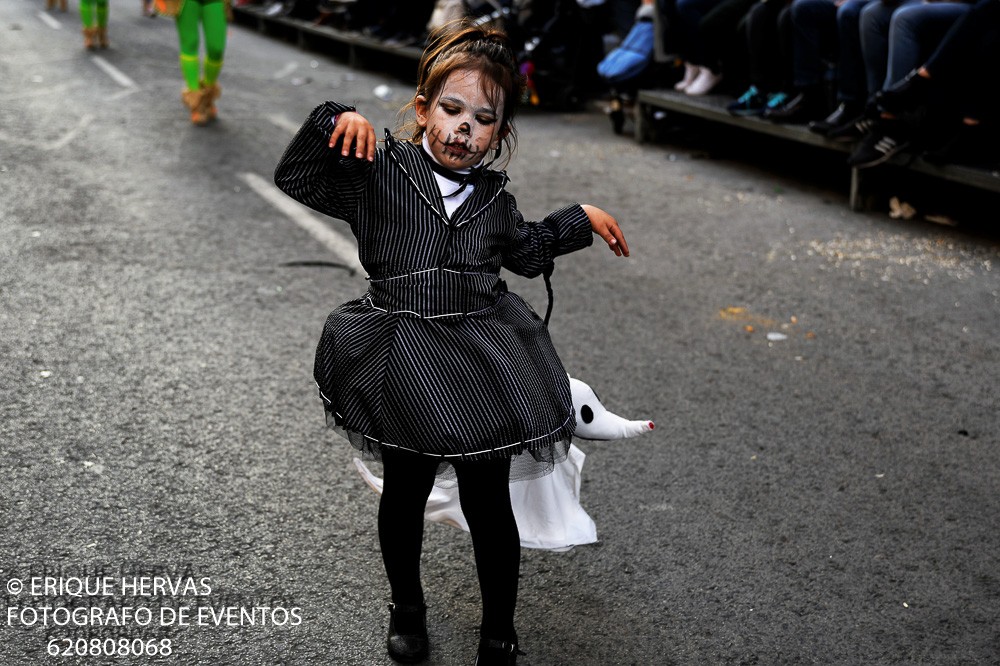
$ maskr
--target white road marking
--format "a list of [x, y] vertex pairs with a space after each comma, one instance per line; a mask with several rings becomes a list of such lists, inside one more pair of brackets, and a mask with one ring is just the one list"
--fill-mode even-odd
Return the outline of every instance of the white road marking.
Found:
[[65, 94], [70, 88], [81, 87], [77, 81], [73, 83], [62, 83], [44, 88], [29, 88], [0, 94], [0, 101], [7, 101], [49, 95], [54, 95]]
[[79, 120], [76, 126], [67, 131], [62, 137], [50, 143], [46, 143], [23, 139], [15, 135], [10, 135], [0, 130], [0, 143], [5, 143], [29, 147], [48, 151], [60, 149], [69, 143], [88, 125], [94, 120], [94, 116], [85, 113]]
[[38, 12], [39, 18], [50, 27], [57, 30], [62, 29], [62, 24], [53, 17], [47, 13], [43, 12]]
[[93, 62], [120, 85], [127, 88], [137, 88], [135, 82], [122, 72], [100, 56], [95, 56], [92, 57]]
[[126, 88], [122, 90], [115, 93], [108, 98], [111, 101], [116, 101], [128, 96], [139, 91], [139, 88]]
[[68, 131], [64, 136], [47, 146], [46, 149], [51, 150], [56, 150], [62, 148], [75, 138], [78, 133], [94, 119], [93, 115], [85, 114], [81, 118], [77, 126]]
[[270, 122], [280, 128], [288, 131], [292, 134], [296, 134], [300, 128], [300, 125], [290, 120], [285, 116], [281, 114], [272, 114], [267, 117]]
[[245, 172], [238, 175], [254, 191], [280, 212], [310, 234], [349, 267], [362, 275], [367, 274], [357, 256], [357, 246], [352, 240], [330, 228], [309, 209], [286, 195], [270, 182], [255, 173]]
[[290, 74], [295, 71], [298, 67], [298, 63], [294, 62], [288, 62], [283, 68], [273, 75], [273, 79], [279, 79], [284, 77]]

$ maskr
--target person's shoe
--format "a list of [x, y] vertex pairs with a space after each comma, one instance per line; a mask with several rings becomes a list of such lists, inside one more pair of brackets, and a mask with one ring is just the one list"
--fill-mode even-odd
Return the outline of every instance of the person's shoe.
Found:
[[421, 662], [429, 655], [429, 645], [426, 624], [426, 606], [422, 604], [414, 606], [406, 606], [389, 603], [390, 617], [387, 638], [387, 651], [391, 658], [398, 662], [409, 664]]
[[981, 124], [969, 125], [962, 123], [940, 143], [922, 154], [923, 159], [932, 164], [939, 166], [950, 164], [957, 164], [981, 169], [994, 170], [1000, 168], [1000, 161], [998, 147], [1000, 143], [997, 136]]
[[96, 28], [97, 32], [96, 36], [98, 44], [100, 48], [105, 49], [109, 48], [109, 41], [107, 31], [107, 26], [99, 26]]
[[689, 96], [699, 96], [706, 95], [722, 81], [722, 74], [717, 74], [706, 67], [702, 67], [697, 77], [682, 91]]
[[701, 69], [699, 66], [684, 62], [684, 73], [682, 79], [674, 85], [674, 89], [678, 91], [684, 91], [699, 75]]
[[761, 93], [756, 86], [751, 85], [746, 92], [733, 102], [727, 106], [728, 113], [738, 116], [758, 116], [762, 114], [766, 108], [767, 100]]
[[202, 81], [200, 85], [202, 96], [198, 110], [198, 113], [204, 118], [206, 123], [215, 120], [217, 116], [217, 110], [215, 102], [221, 95], [221, 88], [218, 83], [207, 85]]
[[761, 112], [760, 117], [767, 118], [768, 111], [781, 107], [789, 100], [790, 96], [788, 93], [783, 92], [769, 93], [766, 98], [765, 109]]
[[88, 50], [92, 50], [96, 48], [97, 32], [97, 28], [91, 27], [84, 27], [82, 30], [84, 44], [84, 48]]
[[420, 37], [409, 32], [404, 31], [393, 35], [384, 40], [385, 47], [386, 46], [397, 48], [416, 45], [421, 41]]
[[913, 110], [927, 101], [930, 92], [931, 80], [919, 75], [916, 69], [908, 73], [905, 77], [888, 88], [877, 92], [875, 96], [875, 103], [880, 110], [896, 115]]
[[861, 115], [850, 120], [841, 125], [830, 130], [827, 134], [827, 138], [834, 141], [842, 143], [854, 143], [864, 138], [875, 126], [876, 120], [866, 115]]
[[475, 666], [516, 666], [516, 659], [518, 654], [524, 654], [519, 651], [516, 640], [511, 642], [492, 640], [483, 638], [481, 639], [476, 659]]
[[769, 103], [767, 109], [763, 112], [763, 117], [774, 122], [790, 124], [800, 124], [815, 118], [818, 114], [818, 105], [811, 94], [806, 92], [799, 92], [793, 96], [773, 105]]
[[808, 124], [810, 131], [827, 137], [832, 130], [843, 125], [849, 121], [854, 119], [860, 114], [861, 110], [857, 105], [846, 102], [841, 102], [834, 111], [825, 118], [821, 120], [813, 121]]
[[868, 133], [847, 160], [848, 165], [857, 168], [867, 168], [881, 164], [887, 161], [910, 146], [910, 139], [907, 132], [899, 122], [889, 122], [884, 121], [876, 123], [873, 129]]
[[182, 91], [181, 98], [183, 103], [191, 112], [191, 122], [196, 125], [202, 126], [208, 124], [208, 119], [204, 109], [204, 102], [205, 92], [203, 88], [197, 89], [186, 89]]

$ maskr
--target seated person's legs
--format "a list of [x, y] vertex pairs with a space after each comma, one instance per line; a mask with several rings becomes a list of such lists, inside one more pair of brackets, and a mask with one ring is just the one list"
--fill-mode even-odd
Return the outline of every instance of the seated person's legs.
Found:
[[824, 86], [827, 61], [835, 50], [835, 24], [836, 8], [833, 0], [794, 0], [791, 6], [791, 20], [793, 27], [793, 89], [785, 100], [773, 99], [763, 117], [777, 122], [800, 123], [822, 117], [826, 109]]
[[870, 2], [880, 0], [848, 0], [836, 9], [837, 43], [837, 55], [836, 76], [838, 105], [825, 119], [810, 123], [810, 130], [828, 136], [832, 131], [855, 122], [861, 118], [867, 96], [865, 72], [859, 36], [859, 23], [861, 9]]

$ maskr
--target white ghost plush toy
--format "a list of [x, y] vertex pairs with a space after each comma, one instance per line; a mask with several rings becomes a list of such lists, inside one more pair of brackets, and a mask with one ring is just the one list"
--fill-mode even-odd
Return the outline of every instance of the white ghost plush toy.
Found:
[[[568, 459], [555, 467], [552, 473], [536, 479], [510, 483], [511, 501], [523, 547], [566, 552], [575, 546], [597, 542], [596, 525], [580, 504], [581, 473], [586, 454], [575, 445], [571, 445]], [[576, 437], [591, 440], [613, 440], [633, 437], [653, 429], [653, 421], [629, 421], [608, 411], [587, 383], [570, 377], [572, 396], [577, 419]], [[443, 487], [434, 485], [427, 502], [424, 515], [427, 520], [449, 524], [468, 531], [468, 526], [460, 507], [457, 486]], [[382, 492], [383, 480], [371, 472], [360, 459], [354, 458], [354, 464], [365, 482], [378, 493]]]
[[627, 420], [607, 410], [589, 385], [577, 379], [569, 377], [573, 403], [576, 413], [577, 427], [574, 436], [589, 440], [613, 440], [633, 437], [654, 429], [654, 422], [646, 420]]

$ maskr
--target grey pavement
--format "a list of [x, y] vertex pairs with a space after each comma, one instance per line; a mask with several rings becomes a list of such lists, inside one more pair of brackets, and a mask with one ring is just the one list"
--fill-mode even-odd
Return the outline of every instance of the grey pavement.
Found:
[[[524, 550], [517, 623], [527, 666], [705, 664], [988, 664], [1000, 662], [1000, 524], [997, 379], [1000, 368], [1000, 247], [992, 208], [956, 228], [849, 211], [842, 181], [813, 175], [809, 157], [791, 150], [796, 168], [774, 169], [762, 160], [712, 156], [691, 140], [645, 146], [613, 133], [600, 113], [528, 113], [519, 120], [520, 147], [509, 171], [520, 208], [530, 220], [573, 200], [601, 205], [619, 218], [634, 254], [626, 261], [597, 246], [557, 261], [552, 336], [569, 372], [591, 384], [613, 412], [656, 421], [654, 432], [622, 442], [585, 442], [582, 502], [597, 523], [600, 542], [564, 553]], [[325, 428], [311, 373], [313, 348], [328, 310], [364, 292], [365, 279], [253, 185], [268, 179], [295, 126], [324, 98], [353, 102], [379, 127], [391, 125], [411, 86], [384, 73], [350, 70], [341, 62], [233, 25], [223, 73], [219, 123], [193, 128], [181, 105], [175, 31], [169, 20], [140, 17], [140, 3], [111, 3], [111, 50], [83, 52], [76, 13], [45, 13], [42, 0], [3, 0], [0, 9], [0, 577], [5, 586], [0, 627], [0, 666], [51, 664], [369, 665], [390, 663], [384, 651], [387, 594], [374, 526], [378, 499], [353, 470], [353, 450]], [[469, 535], [446, 525], [427, 524], [423, 565], [434, 665], [472, 664], [477, 639], [478, 595]], [[110, 594], [30, 588], [43, 578], [111, 580]], [[115, 656], [49, 656], [47, 649], [77, 648], [76, 638], [128, 644]], [[99, 626], [58, 625], [76, 607], [102, 608]], [[509, 285], [543, 310], [544, 285], [510, 276]], [[186, 585], [178, 590], [125, 587], [156, 578]], [[204, 617], [178, 627], [180, 607]], [[137, 646], [171, 653], [134, 657]], [[324, 227], [346, 234], [346, 225], [323, 219]]]

